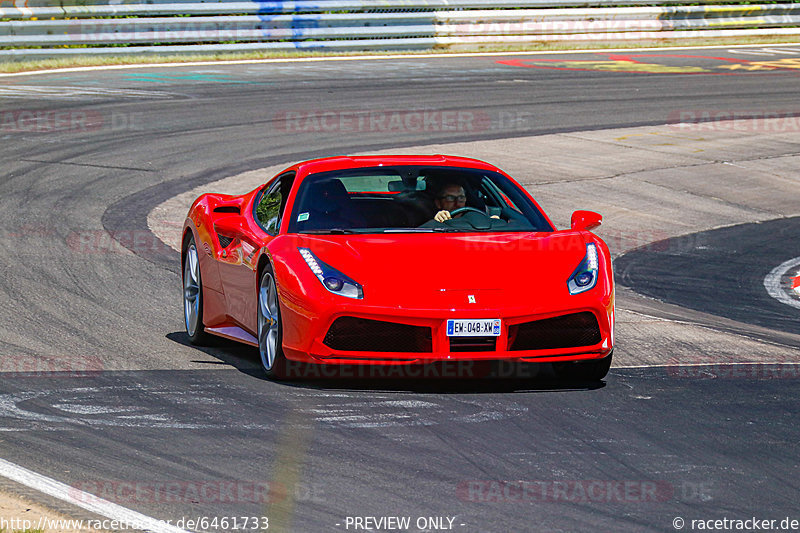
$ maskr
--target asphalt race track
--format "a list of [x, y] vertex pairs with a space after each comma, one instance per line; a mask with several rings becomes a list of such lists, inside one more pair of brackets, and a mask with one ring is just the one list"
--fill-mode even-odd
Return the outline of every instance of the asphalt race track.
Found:
[[[785, 245], [800, 231], [800, 218], [789, 218], [760, 223], [732, 226], [671, 239], [666, 242], [654, 243], [642, 249], [627, 253], [616, 262], [615, 268], [623, 283], [632, 287], [638, 292], [667, 302], [744, 322], [792, 333], [800, 333], [797, 309], [768, 297], [764, 289], [764, 279], [777, 263], [790, 259], [799, 248]], [[671, 250], [669, 254], [653, 250]]]
[[[723, 110], [737, 110], [742, 117], [798, 117], [798, 70], [782, 60], [800, 57], [800, 45], [779, 53], [720, 49], [660, 52], [430, 58], [263, 63], [81, 71], [0, 78], [0, 358], [0, 457], [73, 487], [72, 502], [44, 497], [11, 482], [2, 485], [81, 519], [97, 516], [77, 506], [88, 493], [192, 531], [235, 531], [231, 517], [267, 517], [272, 531], [430, 531], [491, 532], [674, 531], [696, 519], [798, 519], [799, 309], [777, 302], [764, 291], [763, 279], [777, 265], [799, 255], [797, 206], [787, 199], [786, 216], [769, 216], [766, 204], [753, 218], [777, 220], [746, 224], [716, 224], [711, 212], [703, 227], [619, 254], [615, 261], [619, 310], [644, 321], [621, 323], [616, 337], [621, 356], [604, 383], [557, 384], [547, 369], [507, 379], [322, 379], [299, 383], [274, 383], [261, 378], [254, 351], [223, 340], [202, 350], [188, 345], [181, 316], [178, 254], [151, 234], [146, 220], [153, 207], [182, 192], [243, 172], [318, 156], [430, 145], [500, 141], [497, 158], [512, 157], [501, 148], [519, 137], [657, 126], [685, 119], [714, 122]], [[782, 158], [800, 154], [800, 129], [781, 140]], [[219, 519], [216, 526], [185, 523], [202, 517]], [[410, 526], [387, 521], [389, 517], [409, 517]], [[675, 353], [696, 355], [687, 367]], [[652, 334], [646, 321], [669, 332]]]

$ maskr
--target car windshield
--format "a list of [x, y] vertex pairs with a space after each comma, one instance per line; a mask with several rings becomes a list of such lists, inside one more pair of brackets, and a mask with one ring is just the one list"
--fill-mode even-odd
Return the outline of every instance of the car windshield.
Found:
[[[339, 170], [309, 175], [301, 183], [292, 212], [289, 232], [330, 234], [353, 233], [462, 232], [555, 231], [533, 202], [511, 181], [500, 173], [485, 170], [451, 167], [397, 166]], [[443, 210], [450, 212], [452, 219], [441, 222], [434, 220], [436, 213]]]

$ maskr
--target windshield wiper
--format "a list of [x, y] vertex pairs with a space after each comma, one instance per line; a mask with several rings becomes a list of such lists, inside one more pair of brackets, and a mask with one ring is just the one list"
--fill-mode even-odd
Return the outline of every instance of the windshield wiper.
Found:
[[329, 229], [318, 229], [301, 231], [298, 233], [305, 234], [353, 234], [358, 232], [353, 230], [341, 228], [331, 228]]

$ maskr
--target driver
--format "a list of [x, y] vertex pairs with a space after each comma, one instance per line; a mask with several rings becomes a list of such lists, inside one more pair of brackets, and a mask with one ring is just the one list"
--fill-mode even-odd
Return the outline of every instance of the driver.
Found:
[[438, 211], [433, 218], [438, 222], [443, 222], [452, 218], [450, 211], [464, 207], [466, 204], [466, 193], [463, 187], [457, 184], [452, 183], [444, 186], [435, 197], [434, 202]]
[[[451, 183], [444, 186], [435, 197], [434, 202], [438, 210], [433, 219], [440, 223], [452, 219], [451, 211], [465, 207], [467, 198], [465, 189], [459, 184]], [[499, 219], [500, 217], [493, 215], [491, 218]], [[455, 216], [462, 216], [463, 213]]]

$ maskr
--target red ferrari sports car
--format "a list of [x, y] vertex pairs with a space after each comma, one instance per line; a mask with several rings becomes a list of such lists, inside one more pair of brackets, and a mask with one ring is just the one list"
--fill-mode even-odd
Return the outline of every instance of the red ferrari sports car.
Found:
[[330, 365], [415, 365], [443, 361], [501, 360], [532, 363], [551, 362], [558, 377], [601, 380], [610, 368], [614, 338], [614, 289], [610, 254], [605, 242], [589, 231], [601, 223], [601, 215], [588, 211], [573, 212], [570, 230], [557, 230], [526, 190], [500, 169], [479, 160], [448, 156], [330, 157], [299, 163], [278, 174], [265, 185], [244, 195], [204, 194], [194, 202], [184, 223], [182, 243], [183, 300], [186, 331], [192, 342], [201, 345], [209, 333], [257, 346], [264, 371], [270, 378], [284, 378], [291, 363]]

